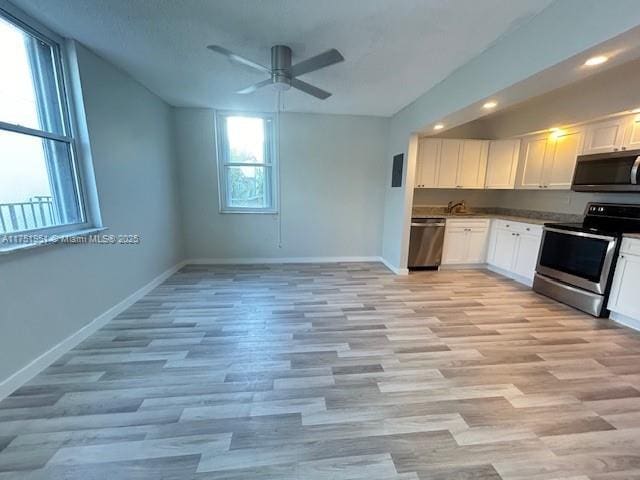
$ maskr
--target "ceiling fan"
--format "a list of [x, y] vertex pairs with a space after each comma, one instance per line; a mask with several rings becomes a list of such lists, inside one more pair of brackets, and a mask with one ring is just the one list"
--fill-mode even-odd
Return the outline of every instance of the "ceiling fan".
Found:
[[246, 94], [253, 93], [258, 89], [272, 84], [280, 90], [287, 90], [292, 87], [323, 100], [329, 97], [330, 93], [296, 78], [301, 75], [309, 73], [343, 61], [344, 58], [337, 49], [331, 49], [325, 52], [293, 65], [291, 63], [292, 52], [290, 47], [283, 45], [276, 45], [271, 48], [271, 69], [234, 53], [226, 48], [216, 45], [211, 45], [206, 48], [212, 51], [223, 55], [231, 61], [254, 69], [270, 75], [269, 78], [243, 89], [237, 91], [238, 94]]

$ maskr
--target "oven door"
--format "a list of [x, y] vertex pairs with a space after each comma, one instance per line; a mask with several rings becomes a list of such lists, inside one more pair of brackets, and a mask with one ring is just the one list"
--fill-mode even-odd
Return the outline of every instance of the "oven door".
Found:
[[605, 293], [615, 254], [617, 242], [616, 237], [583, 232], [563, 230], [545, 226], [536, 271], [541, 274], [571, 285], [599, 294]]

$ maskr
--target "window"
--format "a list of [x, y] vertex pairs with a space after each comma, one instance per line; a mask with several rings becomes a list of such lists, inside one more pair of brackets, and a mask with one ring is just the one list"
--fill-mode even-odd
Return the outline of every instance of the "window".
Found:
[[275, 213], [277, 209], [276, 194], [277, 189], [276, 182], [277, 172], [275, 166], [276, 165], [274, 120], [270, 114], [249, 114], [223, 113], [218, 112], [216, 120], [218, 153], [218, 177], [221, 212]]
[[62, 61], [59, 43], [44, 35], [0, 9], [0, 63], [2, 70], [0, 77], [0, 234], [23, 232], [56, 233], [84, 228], [86, 221], [84, 204], [69, 117], [69, 113], [62, 72]]

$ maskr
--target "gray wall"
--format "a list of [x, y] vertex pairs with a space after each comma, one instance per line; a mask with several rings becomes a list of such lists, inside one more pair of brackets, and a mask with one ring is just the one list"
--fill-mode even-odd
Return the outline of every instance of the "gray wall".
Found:
[[181, 257], [178, 196], [174, 179], [176, 175], [172, 141], [172, 113], [170, 107], [132, 79], [86, 49], [78, 46], [78, 58], [94, 166], [103, 220], [109, 234], [141, 234], [143, 244], [136, 246], [76, 245], [44, 247], [0, 257], [0, 353], [0, 382], [177, 263]]
[[380, 213], [384, 205], [385, 155], [389, 120], [375, 117], [281, 113], [280, 138], [282, 249], [278, 245], [278, 216], [261, 214], [219, 214], [213, 110], [179, 108], [174, 110], [179, 162], [186, 253], [188, 258], [243, 258], [379, 256], [381, 247], [382, 219]]

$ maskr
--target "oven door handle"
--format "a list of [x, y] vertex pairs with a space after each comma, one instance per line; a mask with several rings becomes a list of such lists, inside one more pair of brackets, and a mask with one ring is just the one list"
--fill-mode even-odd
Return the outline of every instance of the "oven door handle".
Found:
[[585, 232], [566, 230], [562, 229], [558, 229], [551, 227], [544, 227], [544, 231], [548, 231], [563, 234], [567, 234], [575, 236], [605, 240], [611, 242], [616, 241], [616, 237], [606, 235], [602, 235]]
[[630, 181], [632, 185], [637, 185], [638, 183], [638, 172], [640, 168], [640, 156], [638, 156], [635, 161], [631, 170], [630, 177]]

